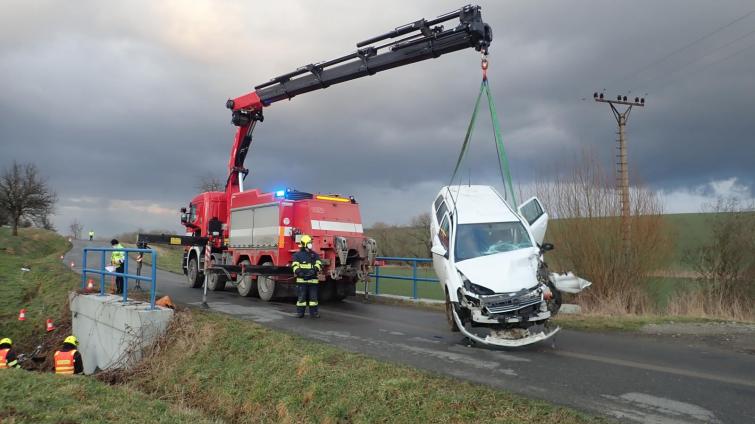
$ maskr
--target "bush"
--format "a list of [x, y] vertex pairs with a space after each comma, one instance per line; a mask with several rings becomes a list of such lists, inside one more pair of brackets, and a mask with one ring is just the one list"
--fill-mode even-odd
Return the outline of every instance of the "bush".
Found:
[[613, 183], [613, 178], [605, 173], [595, 159], [585, 154], [567, 174], [558, 176], [555, 181], [537, 181], [535, 191], [552, 218], [559, 218], [551, 223], [547, 237], [556, 247], [550, 258], [554, 265], [561, 269], [569, 270], [594, 284], [580, 296], [580, 303], [588, 310], [611, 313], [646, 313], [651, 307], [645, 287], [650, 274], [664, 265], [671, 256], [671, 234], [662, 216], [662, 206], [655, 193], [638, 187], [633, 188], [630, 194], [629, 241], [625, 247], [623, 242], [619, 194]]

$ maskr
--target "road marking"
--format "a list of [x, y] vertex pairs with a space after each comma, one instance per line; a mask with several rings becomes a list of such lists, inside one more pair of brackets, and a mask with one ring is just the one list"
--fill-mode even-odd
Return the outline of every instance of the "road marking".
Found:
[[721, 423], [714, 413], [697, 405], [642, 393], [630, 392], [619, 396], [601, 395], [606, 399], [616, 402], [617, 404], [610, 407], [608, 414], [620, 419], [626, 419], [643, 423], [673, 424], [694, 422], [707, 423]]
[[614, 365], [659, 372], [720, 382], [751, 387], [755, 388], [755, 381], [715, 375], [701, 372], [644, 363], [614, 358], [609, 358], [583, 353], [564, 351], [552, 351], [555, 355], [604, 363]]

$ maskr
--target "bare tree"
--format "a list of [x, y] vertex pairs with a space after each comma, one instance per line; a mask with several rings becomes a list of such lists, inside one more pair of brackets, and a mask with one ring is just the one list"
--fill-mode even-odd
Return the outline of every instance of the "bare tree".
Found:
[[197, 181], [196, 187], [200, 192], [219, 191], [225, 191], [225, 184], [218, 178], [212, 174], [208, 173], [199, 177]]
[[83, 230], [83, 225], [81, 225], [77, 219], [73, 219], [75, 220], [70, 224], [69, 228], [74, 239], [81, 239], [82, 234]]
[[6, 169], [0, 177], [0, 209], [4, 209], [9, 217], [13, 228], [12, 232], [13, 236], [18, 236], [18, 228], [23, 219], [34, 223], [39, 226], [46, 228], [52, 227], [49, 217], [52, 213], [57, 197], [54, 191], [48, 187], [46, 180], [40, 176], [35, 164], [20, 164], [14, 161], [10, 169]]
[[418, 215], [412, 218], [410, 236], [418, 245], [422, 247], [421, 252], [416, 252], [415, 254], [420, 257], [425, 257], [427, 258], [432, 257], [431, 247], [432, 249], [432, 241], [430, 235], [431, 217], [429, 211]]

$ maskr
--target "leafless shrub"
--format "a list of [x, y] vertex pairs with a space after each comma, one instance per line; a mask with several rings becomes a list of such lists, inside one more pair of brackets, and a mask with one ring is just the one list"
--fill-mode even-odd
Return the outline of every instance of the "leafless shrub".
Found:
[[706, 220], [705, 225], [710, 228], [711, 236], [709, 242], [696, 248], [686, 249], [684, 253], [684, 260], [696, 274], [702, 289], [703, 303], [700, 309], [707, 314], [717, 314], [719, 309], [742, 310], [751, 314], [755, 311], [755, 256], [755, 205], [742, 206], [736, 198], [718, 199], [716, 203], [707, 207], [707, 212], [711, 212]]
[[225, 183], [211, 173], [207, 173], [197, 178], [197, 182], [195, 186], [200, 192], [223, 191], [225, 190]]
[[625, 251], [623, 244], [621, 220], [621, 206], [613, 178], [606, 173], [592, 156], [584, 154], [567, 173], [559, 175], [555, 181], [537, 181], [535, 191], [549, 213], [558, 219], [549, 226], [548, 238], [557, 248], [549, 256], [556, 267], [571, 270], [592, 282], [592, 287], [580, 295], [580, 301], [586, 309], [608, 309], [608, 313], [646, 313], [651, 308], [644, 285], [650, 274], [664, 264], [671, 252], [671, 236], [663, 219], [661, 203], [654, 193], [639, 187], [632, 188], [630, 195], [630, 241]]

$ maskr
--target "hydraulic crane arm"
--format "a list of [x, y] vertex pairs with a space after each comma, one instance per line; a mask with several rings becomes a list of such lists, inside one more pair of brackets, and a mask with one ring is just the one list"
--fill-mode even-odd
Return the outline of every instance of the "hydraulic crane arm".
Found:
[[[492, 29], [482, 21], [480, 6], [468, 5], [460, 9], [431, 20], [422, 19], [395, 29], [385, 34], [357, 43], [357, 52], [329, 61], [306, 65], [255, 87], [255, 91], [227, 101], [226, 106], [232, 110], [232, 123], [238, 127], [229, 163], [229, 174], [226, 189], [228, 195], [239, 191], [239, 185], [248, 171], [242, 166], [252, 140], [252, 134], [256, 121], [263, 121], [262, 108], [280, 100], [289, 99], [297, 95], [324, 88], [336, 84], [367, 76], [389, 69], [433, 58], [469, 47], [486, 54], [492, 39]], [[460, 23], [449, 30], [437, 24], [458, 18]], [[380, 45], [381, 40], [403, 38]]]

